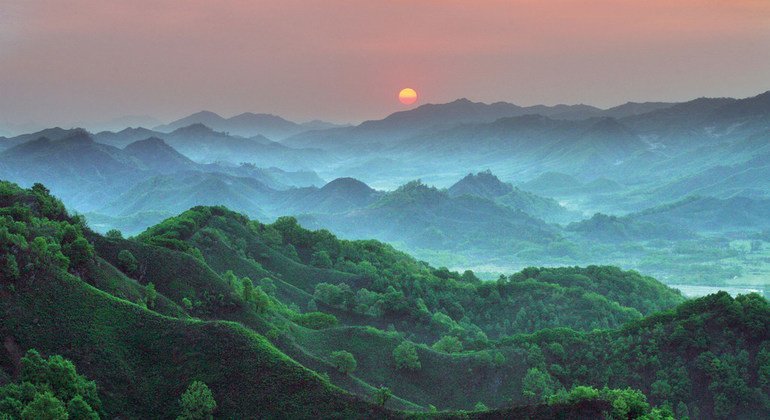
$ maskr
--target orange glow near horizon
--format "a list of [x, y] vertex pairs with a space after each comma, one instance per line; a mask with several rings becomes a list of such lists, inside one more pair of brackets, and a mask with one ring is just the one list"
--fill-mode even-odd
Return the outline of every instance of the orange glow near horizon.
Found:
[[[700, 97], [750, 97], [769, 89], [770, 0], [421, 0], [319, 1], [297, 0], [163, 0], [106, 1], [102, 0], [0, 0], [0, 132], [18, 132], [31, 124], [36, 127], [95, 125], [127, 116], [150, 116], [167, 122], [204, 109], [231, 116], [246, 112], [267, 112], [297, 121], [320, 119], [346, 124], [381, 118], [398, 107], [404, 109], [428, 102], [445, 103], [461, 98], [490, 103], [502, 101], [523, 105], [583, 103], [606, 108], [632, 101], [680, 102]], [[415, 103], [394, 102], [401, 89], [410, 86], [417, 91]]]
[[417, 101], [418, 97], [417, 93], [414, 89], [410, 88], [404, 88], [398, 93], [398, 98], [401, 103], [405, 105], [409, 105], [413, 104]]

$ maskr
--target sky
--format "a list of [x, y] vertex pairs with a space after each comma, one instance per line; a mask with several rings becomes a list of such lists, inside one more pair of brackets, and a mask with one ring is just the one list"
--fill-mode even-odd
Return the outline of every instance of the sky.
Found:
[[770, 0], [218, 0], [0, 0], [0, 127], [48, 126], [95, 123], [129, 115], [147, 115], [166, 122], [206, 108], [227, 117], [247, 111], [277, 114], [296, 121], [319, 119], [349, 123], [378, 118], [407, 107], [397, 100], [398, 90], [408, 86], [418, 91], [419, 103], [442, 103], [463, 97], [482, 102], [508, 101], [522, 105], [576, 103], [607, 107], [630, 101], [681, 101], [701, 97], [749, 97], [770, 89]]

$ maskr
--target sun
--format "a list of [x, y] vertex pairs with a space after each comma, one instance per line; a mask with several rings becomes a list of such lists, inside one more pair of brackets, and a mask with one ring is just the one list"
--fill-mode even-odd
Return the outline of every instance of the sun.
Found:
[[416, 102], [418, 98], [417, 92], [411, 88], [404, 88], [398, 93], [398, 98], [401, 103], [405, 105], [410, 105]]

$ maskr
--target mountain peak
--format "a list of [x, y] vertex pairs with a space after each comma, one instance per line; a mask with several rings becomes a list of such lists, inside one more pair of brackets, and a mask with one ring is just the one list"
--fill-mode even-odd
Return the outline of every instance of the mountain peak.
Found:
[[503, 182], [489, 170], [485, 170], [477, 173], [475, 175], [471, 173], [450, 187], [447, 191], [450, 196], [455, 197], [463, 195], [472, 195], [487, 198], [492, 198], [504, 195], [512, 191], [513, 187], [509, 184]]
[[185, 118], [213, 118], [222, 119], [223, 117], [216, 113], [211, 111], [205, 110], [203, 110], [192, 114]]
[[181, 127], [173, 131], [171, 134], [201, 135], [205, 135], [214, 133], [214, 130], [210, 128], [202, 123], [194, 123], [187, 126]]
[[278, 115], [267, 113], [261, 113], [245, 112], [240, 114], [239, 114], [228, 119], [229, 120], [252, 119], [267, 119], [286, 120]]
[[72, 133], [58, 141], [62, 143], [73, 144], [81, 144], [94, 143], [94, 141], [86, 130], [81, 128], [77, 128], [70, 131]]
[[348, 177], [342, 177], [332, 180], [321, 188], [321, 191], [343, 191], [356, 194], [362, 193], [369, 194], [376, 191], [363, 182], [354, 178]]
[[123, 149], [125, 153], [139, 160], [146, 169], [161, 173], [170, 173], [178, 171], [195, 169], [195, 163], [180, 153], [161, 139], [156, 137], [151, 137], [146, 139], [137, 141], [130, 144]]
[[151, 148], [167, 147], [170, 148], [170, 146], [163, 140], [157, 137], [153, 136], [143, 140], [136, 141], [126, 146], [123, 150], [136, 150], [143, 149], [145, 150]]

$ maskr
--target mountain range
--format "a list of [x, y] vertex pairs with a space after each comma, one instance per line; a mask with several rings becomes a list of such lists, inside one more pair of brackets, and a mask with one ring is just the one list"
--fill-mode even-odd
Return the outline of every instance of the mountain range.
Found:
[[318, 120], [302, 123], [296, 123], [272, 114], [258, 114], [247, 112], [229, 118], [225, 118], [211, 111], [201, 111], [163, 125], [156, 126], [153, 130], [164, 132], [171, 132], [181, 128], [196, 124], [202, 124], [214, 130], [243, 137], [264, 136], [271, 139], [281, 140], [292, 135], [307, 131], [333, 128], [339, 125]]
[[[248, 137], [215, 130], [198, 122], [166, 132], [141, 128], [96, 133], [56, 128], [0, 140], [0, 177], [27, 185], [42, 182], [90, 219], [101, 232], [116, 227], [135, 235], [151, 224], [196, 205], [222, 204], [262, 221], [293, 214], [310, 227], [329, 229], [347, 238], [377, 238], [436, 263], [456, 266], [458, 261], [477, 261], [480, 266], [520, 268], [525, 262], [546, 264], [594, 262], [621, 264], [629, 268], [667, 267], [656, 275], [685, 277], [690, 281], [748, 276], [744, 265], [735, 261], [735, 251], [746, 248], [739, 242], [761, 237], [768, 195], [770, 114], [767, 93], [746, 99], [704, 98], [677, 104], [630, 104], [604, 111], [583, 106], [521, 107], [504, 103], [482, 104], [464, 100], [420, 107], [350, 127], [315, 128], [277, 142], [259, 134]], [[687, 212], [702, 212], [704, 223], [687, 220]], [[210, 123], [219, 119], [204, 112], [197, 116]], [[683, 271], [694, 259], [702, 266], [697, 270]], [[759, 255], [741, 254], [741, 258], [755, 260]], [[717, 254], [721, 265], [707, 262]]]
[[[67, 199], [77, 210], [85, 212], [92, 211], [104, 205], [142, 181], [156, 176], [190, 172], [209, 173], [211, 177], [247, 177], [271, 188], [284, 189], [292, 185], [315, 185], [323, 182], [315, 174], [308, 172], [288, 172], [275, 168], [261, 169], [252, 164], [240, 165], [219, 163], [211, 164], [197, 163], [180, 153], [163, 140], [156, 137], [135, 141], [127, 145], [123, 149], [98, 142], [85, 130], [75, 129], [71, 130], [50, 130], [39, 134], [52, 134], [53, 139], [42, 137], [25, 142], [0, 152], [0, 177], [27, 185], [39, 182], [46, 183], [54, 191]], [[170, 137], [180, 141], [178, 137]]]

